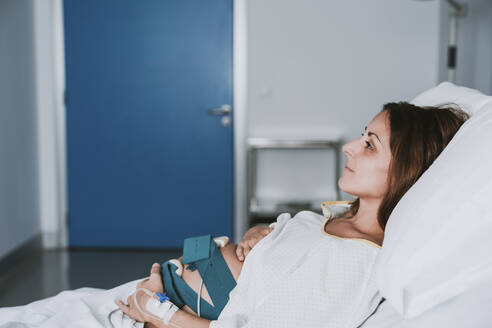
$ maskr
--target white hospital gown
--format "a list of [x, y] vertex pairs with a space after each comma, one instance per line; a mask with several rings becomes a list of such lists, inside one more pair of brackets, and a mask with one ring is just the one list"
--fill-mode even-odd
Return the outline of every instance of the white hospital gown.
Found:
[[346, 239], [326, 234], [323, 229], [326, 218], [311, 211], [301, 211], [293, 218], [287, 213], [279, 216], [272, 232], [255, 246], [246, 258], [237, 285], [230, 293], [230, 299], [217, 320], [211, 322], [210, 328], [242, 328], [263, 327], [276, 328], [299, 327], [356, 328], [375, 310], [381, 299], [377, 289], [373, 274], [373, 267], [380, 248], [376, 244], [360, 239]]

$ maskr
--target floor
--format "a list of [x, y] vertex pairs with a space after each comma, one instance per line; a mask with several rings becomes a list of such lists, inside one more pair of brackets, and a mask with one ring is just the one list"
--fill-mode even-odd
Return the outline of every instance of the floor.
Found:
[[151, 265], [155, 262], [161, 263], [169, 259], [180, 256], [181, 251], [177, 250], [147, 251], [86, 251], [50, 250], [31, 255], [22, 260], [0, 277], [0, 307], [23, 305], [40, 299], [56, 295], [63, 290], [84, 287], [92, 287], [108, 289], [129, 281], [148, 276]]

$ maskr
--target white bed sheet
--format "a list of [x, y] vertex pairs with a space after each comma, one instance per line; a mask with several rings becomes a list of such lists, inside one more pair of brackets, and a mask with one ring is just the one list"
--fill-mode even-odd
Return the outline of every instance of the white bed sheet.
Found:
[[139, 279], [116, 287], [112, 289], [106, 290], [94, 288], [82, 288], [70, 291], [64, 291], [55, 296], [31, 303], [27, 305], [14, 307], [0, 308], [0, 328], [26, 328], [30, 327], [43, 328], [64, 328], [68, 327], [81, 328], [87, 327], [96, 328], [102, 327], [115, 328], [143, 327], [143, 324], [135, 322], [123, 314], [116, 304], [117, 300], [122, 300], [126, 303], [126, 298], [136, 290], [136, 284], [142, 279]]

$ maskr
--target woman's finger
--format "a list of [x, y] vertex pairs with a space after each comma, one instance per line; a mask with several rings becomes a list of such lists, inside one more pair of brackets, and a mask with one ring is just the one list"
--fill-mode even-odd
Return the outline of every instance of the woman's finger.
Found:
[[244, 250], [244, 257], [246, 257], [248, 255], [252, 248], [250, 247], [245, 247]]
[[154, 263], [151, 268], [151, 275], [154, 274], [160, 274], [161, 267], [159, 263]]
[[248, 240], [247, 244], [247, 248], [251, 249], [252, 248], [258, 243], [259, 239], [262, 239], [260, 238], [256, 238]]
[[244, 256], [248, 256], [247, 255], [256, 244], [257, 242], [257, 238], [252, 238], [254, 239], [250, 239], [244, 243], [246, 244], [243, 247], [243, 252]]
[[124, 314], [129, 315], [130, 311], [130, 310], [129, 306], [125, 305], [121, 300], [118, 300], [117, 304], [120, 309], [121, 309]]
[[239, 260], [242, 261], [244, 260], [243, 246], [242, 246], [239, 244], [236, 249], [236, 254]]

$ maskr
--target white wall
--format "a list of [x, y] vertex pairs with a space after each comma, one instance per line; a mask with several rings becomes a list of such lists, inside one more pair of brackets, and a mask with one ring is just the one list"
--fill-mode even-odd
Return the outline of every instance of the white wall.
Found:
[[1, 153], [0, 170], [0, 249], [0, 259], [33, 237], [41, 233], [44, 247], [49, 248], [63, 246], [66, 242], [65, 218], [66, 206], [65, 159], [64, 155], [65, 141], [64, 133], [65, 119], [63, 100], [64, 78], [62, 9], [60, 0], [39, 1], [27, 0], [0, 0], [0, 149]]
[[[346, 139], [355, 138], [367, 122], [386, 101], [408, 100], [446, 78], [445, 57], [447, 38], [447, 5], [440, 1], [349, 0], [341, 1], [309, 0], [235, 0], [235, 12], [242, 20], [235, 27], [235, 35], [244, 38], [235, 40], [235, 60], [239, 65], [235, 67], [235, 109], [240, 111], [235, 123], [236, 236], [241, 236], [245, 227], [245, 193], [244, 136], [296, 137], [309, 136], [341, 136]], [[0, 149], [1, 153], [0, 172], [0, 201], [0, 257], [42, 230], [45, 234], [45, 246], [63, 243], [65, 206], [64, 109], [60, 99], [63, 86], [63, 61], [61, 1], [0, 0]], [[260, 157], [260, 196], [290, 198], [301, 194], [308, 198], [333, 198], [330, 155], [309, 153], [293, 157], [284, 152]], [[466, 0], [470, 7], [469, 15], [459, 23], [457, 82], [492, 94], [491, 0]], [[35, 144], [36, 136], [40, 142], [39, 167]], [[284, 179], [290, 172], [299, 172], [299, 177]], [[37, 129], [35, 107], [39, 110], [39, 129]], [[309, 156], [312, 160], [309, 167], [304, 162]], [[33, 31], [34, 27], [36, 40], [34, 52]], [[39, 177], [41, 196], [37, 191]], [[42, 199], [38, 212], [38, 196]], [[34, 81], [39, 88], [36, 94]]]
[[[247, 135], [251, 137], [341, 137], [346, 140], [357, 137], [366, 124], [384, 103], [391, 101], [410, 100], [419, 93], [447, 79], [446, 58], [449, 33], [449, 11], [447, 1], [385, 0], [366, 1], [362, 0], [330, 1], [317, 0], [248, 0], [248, 112]], [[332, 158], [328, 155], [306, 151], [294, 154], [285, 152], [265, 153], [259, 161], [259, 197], [266, 198], [333, 199], [334, 191], [329, 187], [334, 185]], [[492, 0], [458, 0], [468, 4], [468, 14], [458, 22], [458, 44], [457, 84], [471, 87], [492, 95]]]
[[[409, 99], [419, 92], [435, 85], [438, 77], [439, 18], [439, 2], [379, 0], [372, 1], [358, 0], [337, 1], [307, 0], [249, 0], [248, 5], [249, 43], [249, 131], [251, 136], [270, 135], [291, 133], [325, 135], [333, 131], [346, 135], [360, 131], [361, 124], [377, 112], [383, 103], [392, 100]], [[347, 120], [347, 113], [356, 119]]]
[[[381, 109], [384, 103], [392, 101], [409, 100], [422, 91], [434, 86], [438, 82], [439, 44], [439, 25], [440, 1], [353, 0], [339, 1], [311, 0], [248, 0], [248, 137], [329, 137], [337, 136], [347, 140], [358, 137], [372, 117]], [[333, 159], [330, 155], [305, 151], [301, 153], [283, 152], [265, 153], [259, 161], [259, 178], [258, 193], [260, 198], [307, 199], [329, 200], [335, 198], [333, 166]]]
[[66, 223], [65, 225], [67, 207], [66, 196], [66, 170], [65, 147], [65, 108], [63, 98], [63, 92], [65, 88], [62, 5], [61, 0], [45, 0], [41, 1], [34, 1], [34, 18], [36, 55], [35, 59], [36, 65], [36, 100], [38, 115], [38, 141], [39, 157], [40, 217], [40, 221], [43, 238], [43, 246], [48, 249], [66, 245], [67, 238]]
[[[492, 1], [488, 0], [461, 0], [458, 2], [467, 4], [468, 10], [466, 15], [458, 20], [457, 47], [458, 48], [457, 57], [456, 84], [462, 85], [477, 89], [487, 94], [492, 94]], [[447, 80], [447, 47], [449, 40], [449, 5], [443, 4], [441, 10], [441, 38], [440, 69], [439, 73], [440, 81]]]
[[40, 233], [39, 214], [38, 171], [37, 146], [36, 141], [37, 135], [35, 77], [35, 49], [33, 37], [34, 28], [33, 23], [33, 2], [26, 0], [1, 0], [0, 5], [0, 180], [0, 259], [4, 256]]

